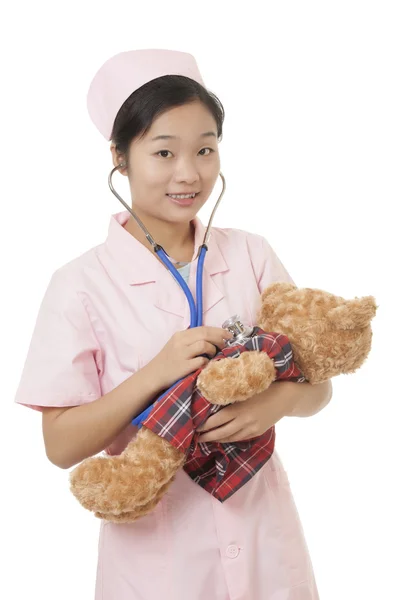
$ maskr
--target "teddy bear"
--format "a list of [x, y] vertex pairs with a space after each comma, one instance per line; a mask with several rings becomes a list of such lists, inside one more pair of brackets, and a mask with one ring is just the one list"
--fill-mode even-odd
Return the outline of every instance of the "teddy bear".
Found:
[[[148, 514], [154, 509], [173, 481], [178, 470], [184, 468], [192, 478], [223, 502], [260, 469], [271, 456], [274, 448], [275, 427], [256, 438], [228, 445], [214, 442], [209, 448], [197, 440], [196, 430], [212, 414], [235, 402], [242, 402], [267, 389], [274, 382], [285, 380], [318, 384], [338, 375], [353, 373], [364, 363], [371, 349], [372, 337], [371, 322], [376, 313], [377, 307], [374, 297], [370, 296], [349, 300], [322, 290], [310, 288], [298, 288], [292, 283], [278, 282], [270, 285], [263, 291], [256, 326], [244, 343], [232, 343], [218, 353], [207, 365], [176, 384], [171, 393], [157, 403], [137, 434], [120, 455], [111, 457], [97, 456], [86, 459], [70, 473], [70, 489], [82, 506], [91, 511], [99, 518], [118, 523], [132, 522]], [[166, 429], [163, 414], [169, 416], [174, 408], [179, 418], [170, 420], [178, 423], [175, 430], [164, 435]], [[247, 461], [251, 469], [246, 468], [241, 479], [237, 477], [237, 465]], [[229, 494], [224, 494], [224, 483], [230, 477]], [[182, 414], [186, 415], [183, 425], [178, 422]], [[230, 484], [237, 480], [236, 488]]]

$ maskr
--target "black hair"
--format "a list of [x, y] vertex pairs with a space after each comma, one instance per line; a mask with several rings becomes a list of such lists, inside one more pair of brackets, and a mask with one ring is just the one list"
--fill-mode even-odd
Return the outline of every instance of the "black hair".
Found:
[[134, 138], [144, 136], [150, 128], [155, 118], [171, 108], [183, 105], [197, 100], [203, 103], [209, 110], [216, 121], [218, 141], [222, 140], [222, 127], [225, 115], [224, 108], [218, 97], [194, 80], [183, 75], [165, 75], [148, 82], [132, 93], [118, 111], [114, 123], [110, 140], [115, 144], [117, 152], [123, 154], [128, 158], [130, 144]]

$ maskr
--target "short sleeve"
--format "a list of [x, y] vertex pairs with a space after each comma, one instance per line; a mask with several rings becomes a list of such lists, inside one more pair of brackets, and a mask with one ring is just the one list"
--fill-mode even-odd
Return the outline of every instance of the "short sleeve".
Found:
[[277, 282], [286, 282], [296, 285], [292, 278], [267, 240], [259, 235], [253, 234], [248, 237], [248, 248], [253, 266], [254, 271], [257, 281], [257, 285], [260, 293], [271, 284]]
[[91, 326], [89, 317], [69, 277], [60, 269], [53, 274], [40, 306], [18, 388], [14, 401], [39, 411], [46, 406], [75, 406], [95, 400], [101, 396], [98, 364], [101, 364], [101, 350]]

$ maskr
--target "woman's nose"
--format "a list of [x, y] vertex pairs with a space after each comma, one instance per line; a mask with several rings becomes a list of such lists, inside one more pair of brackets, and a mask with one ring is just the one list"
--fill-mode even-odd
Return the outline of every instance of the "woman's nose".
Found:
[[192, 184], [199, 180], [199, 175], [197, 166], [191, 162], [187, 161], [178, 164], [175, 173], [175, 182], [185, 182], [189, 184]]

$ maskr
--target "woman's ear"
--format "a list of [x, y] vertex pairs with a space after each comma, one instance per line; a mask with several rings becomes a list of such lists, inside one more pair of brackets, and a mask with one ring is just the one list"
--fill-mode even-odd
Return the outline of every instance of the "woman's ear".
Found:
[[126, 157], [122, 154], [118, 153], [116, 149], [115, 144], [111, 144], [110, 149], [112, 155], [112, 159], [114, 166], [115, 167], [122, 164], [124, 168], [120, 168], [119, 171], [121, 174], [127, 176], [127, 168], [125, 158]]

